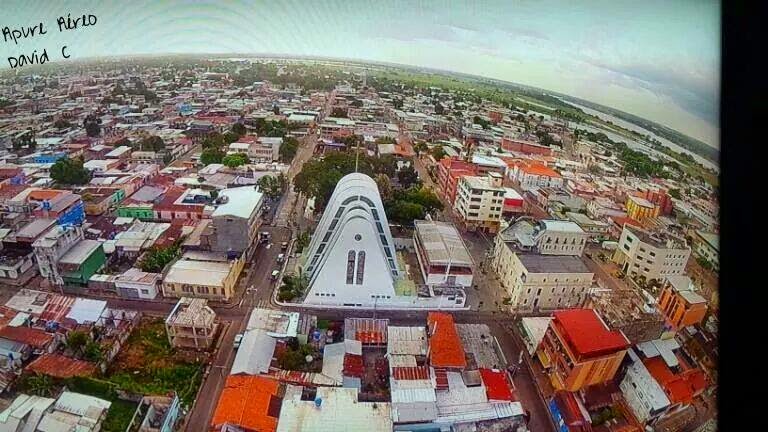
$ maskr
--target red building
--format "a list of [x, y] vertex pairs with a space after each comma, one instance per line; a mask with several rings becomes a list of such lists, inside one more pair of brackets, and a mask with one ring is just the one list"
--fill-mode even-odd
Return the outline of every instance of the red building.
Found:
[[455, 201], [457, 184], [460, 178], [464, 176], [474, 176], [478, 174], [478, 167], [471, 163], [467, 162], [455, 157], [450, 159], [446, 157], [439, 161], [437, 173], [437, 182], [439, 188], [451, 204]]
[[658, 206], [660, 209], [660, 215], [667, 215], [671, 214], [673, 207], [673, 203], [671, 199], [666, 190], [662, 189], [656, 190], [647, 190], [639, 194], [639, 196]]
[[507, 151], [511, 151], [528, 154], [534, 154], [550, 156], [552, 155], [552, 148], [538, 144], [533, 142], [503, 137], [501, 145], [502, 149]]

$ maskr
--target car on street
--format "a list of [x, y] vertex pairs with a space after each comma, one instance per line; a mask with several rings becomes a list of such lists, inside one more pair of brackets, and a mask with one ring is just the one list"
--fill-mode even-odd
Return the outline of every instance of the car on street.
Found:
[[233, 345], [234, 349], [238, 349], [241, 343], [244, 336], [244, 334], [240, 333], [235, 336], [234, 343]]
[[281, 248], [282, 250], [286, 250], [288, 246], [288, 242], [282, 242], [281, 244]]
[[277, 256], [277, 263], [283, 263], [285, 259], [285, 255], [282, 253]]
[[279, 270], [274, 270], [271, 274], [271, 280], [273, 281], [277, 280], [278, 276], [279, 276], [280, 272]]

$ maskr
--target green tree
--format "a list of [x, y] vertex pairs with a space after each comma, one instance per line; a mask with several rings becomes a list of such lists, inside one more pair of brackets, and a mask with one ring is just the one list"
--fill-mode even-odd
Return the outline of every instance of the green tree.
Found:
[[417, 156], [418, 156], [422, 153], [428, 151], [428, 147], [425, 141], [417, 141], [413, 146], [413, 148]]
[[50, 168], [50, 175], [52, 179], [59, 183], [66, 185], [80, 185], [88, 183], [90, 179], [90, 173], [84, 168], [82, 159], [77, 159], [61, 158]]
[[393, 198], [393, 187], [391, 182], [390, 177], [384, 174], [377, 174], [374, 179], [378, 187], [381, 198], [385, 202]]
[[412, 224], [415, 219], [424, 219], [426, 212], [424, 207], [419, 204], [406, 201], [395, 200], [387, 210], [387, 214], [390, 221], [408, 225]]
[[98, 137], [101, 132], [101, 119], [93, 115], [88, 115], [84, 120], [83, 125], [86, 131], [87, 136], [92, 137]]
[[401, 168], [397, 173], [397, 177], [400, 184], [405, 188], [410, 188], [415, 185], [419, 184], [419, 178], [418, 174], [412, 165], [406, 165]]
[[233, 168], [244, 165], [249, 163], [249, 159], [246, 154], [240, 153], [234, 153], [236, 154], [227, 155], [222, 158], [221, 163], [230, 168]]
[[152, 151], [157, 152], [161, 150], [165, 149], [165, 143], [163, 139], [158, 136], [153, 135], [146, 137], [137, 142], [136, 146], [138, 147], [138, 150], [145, 151]]
[[217, 148], [208, 148], [203, 150], [200, 157], [200, 162], [204, 165], [208, 165], [216, 163], [221, 163], [225, 155], [223, 151]]
[[67, 349], [76, 355], [81, 355], [90, 340], [89, 336], [83, 331], [73, 330], [68, 333], [65, 340], [65, 345]]
[[435, 114], [439, 115], [443, 115], [445, 110], [443, 106], [439, 103], [439, 102], [435, 104], [434, 107]]
[[674, 198], [677, 199], [682, 199], [682, 197], [680, 189], [670, 189], [669, 191], [669, 195]]
[[20, 388], [24, 391], [42, 397], [49, 397], [53, 396], [55, 385], [54, 381], [50, 376], [37, 373], [24, 376], [20, 382]]
[[247, 134], [247, 130], [245, 126], [241, 123], [236, 123], [232, 126], [231, 131], [241, 137]]
[[279, 149], [279, 156], [280, 160], [284, 163], [290, 163], [295, 156], [298, 150], [299, 145], [299, 141], [294, 137], [288, 136], [284, 138], [284, 139]]
[[104, 358], [101, 346], [97, 342], [93, 341], [90, 341], [85, 345], [83, 355], [85, 359], [97, 363], [99, 362]]
[[150, 273], [161, 273], [166, 266], [181, 254], [181, 249], [180, 247], [181, 241], [177, 240], [174, 244], [166, 247], [153, 247], [145, 253], [138, 263], [139, 267], [144, 271]]
[[269, 197], [273, 199], [280, 197], [287, 187], [287, 178], [281, 173], [277, 176], [267, 175], [260, 177], [257, 181], [258, 187]]
[[434, 159], [438, 161], [444, 158], [447, 154], [444, 149], [442, 145], [439, 145], [434, 147], [430, 150], [430, 154], [434, 157]]

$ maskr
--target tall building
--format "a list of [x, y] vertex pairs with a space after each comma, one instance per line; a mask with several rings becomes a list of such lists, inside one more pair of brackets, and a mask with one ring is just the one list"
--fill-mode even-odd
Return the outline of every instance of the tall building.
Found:
[[535, 222], [527, 218], [522, 218], [497, 235], [495, 242], [493, 258], [491, 263], [502, 287], [507, 290], [510, 305], [514, 309], [522, 311], [534, 311], [582, 307], [588, 298], [594, 275], [588, 268], [581, 257], [588, 235], [574, 222], [549, 220]]
[[455, 211], [459, 215], [467, 229], [485, 231], [491, 233], [497, 232], [499, 228], [504, 204], [504, 198], [506, 191], [502, 186], [503, 176], [495, 172], [489, 172], [487, 177], [465, 176], [459, 179], [454, 206]]
[[660, 207], [656, 205], [644, 198], [630, 195], [628, 197], [625, 205], [626, 207], [627, 216], [637, 221], [641, 221], [645, 219], [658, 217], [660, 213]]
[[656, 235], [638, 228], [631, 228], [625, 223], [621, 234], [617, 249], [613, 256], [613, 261], [617, 263], [626, 274], [633, 276], [644, 276], [648, 282], [652, 279], [661, 280], [669, 276], [683, 274], [691, 252], [685, 241], [668, 235]]

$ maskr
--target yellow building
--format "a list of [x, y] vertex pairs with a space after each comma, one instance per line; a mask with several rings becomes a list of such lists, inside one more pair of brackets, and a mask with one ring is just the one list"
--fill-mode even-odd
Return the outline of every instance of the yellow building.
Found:
[[625, 204], [626, 208], [627, 216], [632, 219], [637, 221], [641, 221], [648, 218], [655, 218], [659, 216], [660, 211], [660, 207], [643, 198], [629, 195]]
[[196, 252], [189, 252], [180, 259], [171, 265], [163, 281], [163, 294], [168, 297], [188, 297], [203, 298], [211, 300], [228, 300], [234, 295], [239, 276], [244, 266], [244, 260], [240, 259], [229, 260], [217, 254]]

